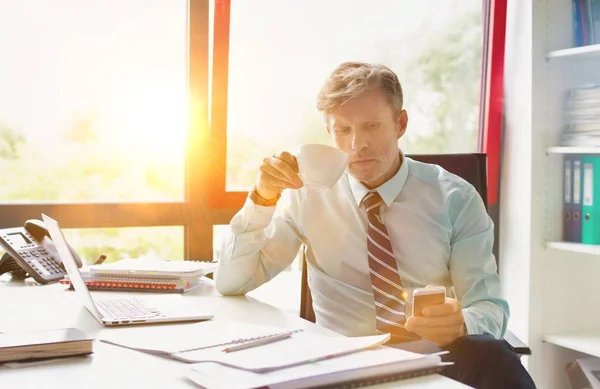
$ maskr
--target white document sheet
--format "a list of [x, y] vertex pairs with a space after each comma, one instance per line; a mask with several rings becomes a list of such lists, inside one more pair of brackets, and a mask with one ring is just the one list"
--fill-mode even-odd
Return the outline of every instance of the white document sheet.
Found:
[[303, 364], [376, 347], [383, 344], [389, 340], [390, 334], [358, 337], [331, 337], [306, 333], [297, 333], [288, 338], [259, 346], [232, 352], [224, 352], [222, 348], [207, 349], [174, 354], [173, 357], [190, 362], [217, 362], [232, 367], [258, 372], [263, 372]]
[[122, 328], [105, 331], [98, 337], [100, 341], [148, 353], [168, 355], [179, 353], [185, 350], [216, 348], [220, 350], [228, 345], [238, 344], [250, 340], [284, 332], [295, 331], [301, 331], [296, 329], [282, 328], [236, 321], [218, 320], [212, 320], [191, 324], [184, 324], [164, 326], [151, 326]]

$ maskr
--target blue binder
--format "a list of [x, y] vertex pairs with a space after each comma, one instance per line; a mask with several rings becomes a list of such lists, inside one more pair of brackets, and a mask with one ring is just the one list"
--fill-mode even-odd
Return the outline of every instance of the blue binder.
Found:
[[573, 158], [573, 172], [572, 176], [573, 182], [572, 187], [573, 191], [572, 204], [572, 221], [571, 226], [573, 242], [580, 243], [582, 242], [582, 198], [583, 194], [582, 175], [582, 157], [576, 154]]
[[564, 170], [563, 189], [564, 187], [563, 196], [563, 240], [567, 242], [573, 242], [571, 224], [572, 215], [571, 213], [572, 199], [572, 161], [569, 156], [564, 156]]
[[581, 157], [576, 155], [567, 155], [564, 159], [564, 194], [563, 217], [563, 240], [569, 242], [582, 243], [582, 187], [581, 183], [582, 175], [582, 170], [581, 166], [582, 162]]

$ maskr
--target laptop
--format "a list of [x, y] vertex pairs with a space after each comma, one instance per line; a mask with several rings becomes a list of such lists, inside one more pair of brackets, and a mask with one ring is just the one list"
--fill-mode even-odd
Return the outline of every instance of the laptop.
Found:
[[93, 298], [82, 277], [78, 267], [57, 221], [47, 215], [41, 214], [58, 254], [66, 270], [75, 291], [87, 309], [101, 325], [106, 326], [145, 324], [146, 323], [197, 321], [213, 319], [213, 314], [202, 307], [198, 306], [198, 302], [185, 301], [184, 297], [180, 295], [153, 296], [128, 298], [100, 299]]

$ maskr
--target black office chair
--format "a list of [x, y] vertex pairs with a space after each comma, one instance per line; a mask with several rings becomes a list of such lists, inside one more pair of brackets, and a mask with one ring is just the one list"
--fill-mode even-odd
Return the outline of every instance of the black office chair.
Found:
[[[436, 164], [448, 171], [461, 177], [473, 185], [482, 198], [487, 209], [487, 158], [486, 154], [480, 153], [473, 153], [471, 154], [439, 154], [417, 155], [406, 155], [410, 158], [420, 162]], [[308, 285], [306, 261], [304, 257], [303, 262], [301, 285], [301, 297], [300, 316], [305, 319], [315, 323], [315, 315], [312, 304], [312, 297]], [[518, 355], [531, 355], [531, 349], [513, 334], [508, 330], [503, 338], [515, 349]]]

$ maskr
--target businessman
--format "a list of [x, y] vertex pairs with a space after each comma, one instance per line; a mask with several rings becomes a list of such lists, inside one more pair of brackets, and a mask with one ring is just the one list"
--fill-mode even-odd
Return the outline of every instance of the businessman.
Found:
[[[450, 377], [477, 388], [535, 388], [534, 383], [512, 348], [503, 339], [509, 315], [508, 303], [502, 298], [495, 260], [492, 253], [493, 224], [478, 193], [471, 184], [435, 165], [421, 163], [404, 156], [397, 143], [407, 130], [408, 114], [403, 108], [403, 92], [397, 76], [388, 67], [378, 64], [348, 62], [338, 66], [327, 79], [318, 95], [317, 108], [322, 114], [333, 145], [348, 155], [349, 163], [345, 173], [331, 189], [325, 192], [310, 191], [302, 186], [295, 157], [287, 151], [264, 159], [255, 184], [243, 207], [230, 222], [230, 234], [224, 239], [215, 280], [218, 291], [224, 295], [245, 294], [271, 279], [291, 264], [300, 248], [304, 246], [308, 265], [309, 282], [317, 324], [349, 336], [391, 333], [393, 341], [403, 344], [425, 341], [450, 351], [448, 358], [455, 364], [444, 372]], [[423, 316], [405, 316], [405, 292], [425, 285], [440, 285], [454, 290], [456, 297], [426, 309]]]

